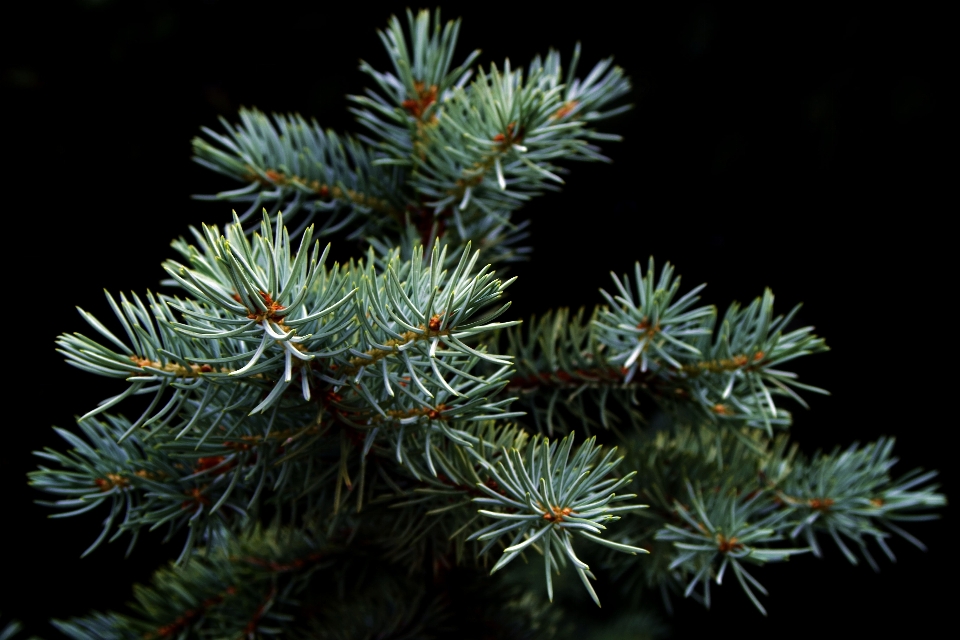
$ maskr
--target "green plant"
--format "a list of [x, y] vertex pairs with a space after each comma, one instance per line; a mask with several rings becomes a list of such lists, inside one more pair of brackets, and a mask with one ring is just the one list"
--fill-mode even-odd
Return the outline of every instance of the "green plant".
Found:
[[[98, 544], [149, 529], [188, 534], [177, 565], [159, 572], [152, 587], [139, 589], [134, 613], [98, 615], [57, 624], [72, 637], [154, 637], [285, 633], [325, 637], [423, 637], [456, 626], [450, 574], [469, 583], [461, 601], [491, 604], [479, 623], [543, 637], [570, 629], [552, 621], [555, 576], [575, 574], [598, 603], [591, 581], [601, 571], [613, 577], [627, 601], [649, 589], [710, 600], [710, 584], [731, 573], [761, 612], [760, 586], [747, 567], [819, 550], [818, 537], [832, 539], [854, 563], [856, 550], [872, 564], [869, 541], [891, 556], [886, 540], [893, 532], [917, 543], [897, 522], [925, 517], [944, 502], [927, 472], [892, 479], [891, 440], [805, 459], [785, 439], [791, 417], [782, 400], [804, 403], [800, 393], [819, 392], [782, 367], [792, 359], [827, 349], [810, 328], [792, 328], [795, 311], [778, 317], [769, 291], [746, 307], [731, 305], [723, 317], [682, 288], [669, 265], [614, 278], [614, 288], [591, 313], [557, 309], [525, 324], [505, 319], [503, 271], [526, 257], [527, 227], [512, 216], [530, 198], [561, 183], [564, 160], [604, 160], [595, 142], [617, 139], [592, 127], [627, 107], [615, 105], [631, 88], [622, 72], [606, 60], [578, 80], [576, 50], [565, 74], [555, 51], [527, 67], [470, 71], [476, 54], [452, 66], [458, 25], [410, 14], [408, 33], [395, 18], [381, 36], [395, 66], [390, 74], [362, 65], [376, 88], [352, 99], [367, 136], [339, 136], [301, 118], [241, 111], [240, 122], [195, 140], [196, 161], [243, 184], [210, 199], [243, 205], [226, 229], [208, 225], [173, 244], [181, 259], [163, 264], [175, 293], [108, 297], [117, 319], [105, 324], [84, 313], [97, 336], [64, 335], [58, 344], [70, 364], [128, 385], [78, 421], [79, 433], [57, 430], [73, 449], [39, 454], [50, 464], [31, 475], [33, 485], [58, 496], [59, 517], [100, 509], [108, 513]], [[317, 238], [339, 234], [366, 245], [363, 259], [331, 265]], [[148, 398], [146, 409], [134, 421], [112, 411], [134, 395]], [[536, 559], [540, 586], [529, 582], [513, 561]]]

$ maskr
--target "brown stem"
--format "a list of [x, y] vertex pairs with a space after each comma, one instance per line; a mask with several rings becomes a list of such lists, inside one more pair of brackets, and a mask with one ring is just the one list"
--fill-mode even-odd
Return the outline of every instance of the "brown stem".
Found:
[[356, 205], [367, 207], [373, 210], [390, 216], [402, 222], [403, 218], [402, 212], [394, 207], [386, 200], [349, 189], [345, 190], [336, 185], [329, 185], [318, 180], [308, 180], [302, 177], [285, 173], [276, 169], [268, 168], [263, 170], [266, 179], [258, 173], [252, 166], [248, 166], [247, 181], [256, 182], [266, 186], [284, 186], [295, 185], [309, 190], [323, 200], [327, 202], [334, 200], [347, 201]]

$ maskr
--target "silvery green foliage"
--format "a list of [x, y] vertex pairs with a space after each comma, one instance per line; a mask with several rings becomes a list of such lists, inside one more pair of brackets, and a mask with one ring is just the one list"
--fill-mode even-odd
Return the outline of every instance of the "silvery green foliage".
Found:
[[767, 591], [745, 568], [745, 564], [763, 564], [773, 561], [782, 561], [795, 554], [806, 552], [805, 548], [785, 548], [773, 545], [783, 538], [781, 522], [788, 516], [788, 512], [771, 510], [759, 493], [740, 496], [727, 491], [703, 491], [688, 484], [686, 500], [690, 506], [678, 503], [674, 511], [681, 519], [680, 525], [666, 524], [657, 532], [656, 539], [672, 542], [678, 552], [667, 569], [675, 573], [677, 580], [687, 582], [684, 595], [689, 596], [698, 585], [702, 585], [704, 603], [708, 608], [711, 602], [710, 589], [711, 579], [720, 585], [729, 568], [749, 598], [762, 613], [767, 613], [755, 595], [755, 590], [767, 595]]
[[799, 307], [784, 316], [774, 316], [772, 294], [769, 290], [746, 307], [731, 303], [718, 328], [716, 307], [696, 304], [703, 284], [680, 296], [680, 281], [668, 263], [657, 278], [652, 258], [645, 274], [636, 263], [634, 284], [627, 276], [613, 278], [618, 296], [600, 290], [607, 304], [595, 307], [588, 318], [582, 308], [575, 314], [562, 308], [503, 332], [507, 340], [496, 343], [517, 356], [517, 373], [509, 389], [519, 394], [520, 404], [531, 416], [533, 424], [540, 432], [568, 431], [573, 424], [617, 430], [625, 415], [632, 428], [643, 424], [638, 396], [647, 396], [681, 424], [720, 423], [738, 433], [741, 426], [761, 427], [771, 436], [773, 427], [786, 428], [791, 422], [790, 413], [773, 399], [788, 398], [807, 407], [798, 391], [825, 393], [822, 389], [798, 382], [796, 374], [781, 367], [795, 358], [827, 350], [826, 343], [807, 327], [787, 330]]
[[[76, 448], [69, 455], [50, 450], [42, 454], [69, 472], [40, 474], [36, 485], [66, 497], [50, 504], [70, 516], [111, 504], [102, 534], [86, 552], [125, 533], [132, 534], [131, 549], [143, 527], [169, 526], [168, 538], [185, 527], [189, 532], [181, 560], [200, 542], [214, 548], [255, 522], [264, 505], [289, 506], [312, 515], [332, 498], [334, 511], [342, 507], [341, 487], [367, 482], [366, 462], [371, 450], [381, 459], [395, 459], [402, 477], [391, 480], [381, 467], [381, 475], [395, 488], [412, 480], [429, 486], [440, 470], [456, 496], [484, 484], [503, 448], [528, 447], [516, 429], [501, 431], [491, 422], [523, 415], [509, 409], [511, 397], [493, 399], [509, 382], [511, 359], [467, 343], [517, 322], [494, 322], [510, 305], [497, 303], [508, 284], [496, 279], [489, 266], [476, 270], [477, 255], [468, 244], [450, 273], [444, 254], [435, 244], [428, 264], [417, 246], [410, 261], [401, 261], [396, 250], [378, 261], [371, 250], [367, 261], [328, 268], [308, 228], [296, 252], [279, 216], [274, 226], [265, 213], [260, 232], [247, 237], [238, 220], [221, 235], [214, 226], [195, 233], [196, 245], [174, 242], [187, 263], [168, 261], [164, 269], [188, 297], [149, 295], [150, 308], [124, 299], [111, 305], [129, 340], [125, 342], [89, 314], [82, 315], [107, 342], [98, 342], [79, 334], [61, 337], [60, 346], [72, 364], [101, 375], [124, 378], [130, 386], [79, 421], [88, 442], [64, 430], [59, 434]], [[92, 419], [129, 395], [153, 394], [151, 405], [136, 422], [108, 415], [104, 423]], [[581, 490], [620, 483], [608, 478], [616, 465], [608, 456]], [[346, 429], [363, 440], [359, 459], [346, 447]], [[576, 455], [582, 469], [593, 464], [594, 450], [590, 442]], [[473, 529], [457, 524], [460, 554]], [[357, 492], [358, 507], [378, 484]], [[331, 420], [340, 425], [339, 441], [330, 439]], [[481, 361], [495, 369], [484, 374], [476, 368]], [[484, 557], [492, 546], [488, 544], [476, 553]], [[334, 496], [323, 490], [335, 481]], [[329, 465], [312, 472], [313, 463]]]
[[373, 164], [373, 156], [363, 143], [353, 137], [322, 129], [315, 121], [308, 121], [298, 114], [269, 116], [255, 109], [240, 109], [240, 124], [234, 126], [221, 116], [220, 121], [226, 133], [222, 134], [206, 127], [201, 130], [214, 144], [200, 138], [194, 140], [195, 161], [205, 167], [247, 184], [241, 188], [199, 198], [247, 205], [238, 218], [245, 223], [253, 220], [265, 205], [277, 212], [283, 210], [288, 219], [301, 218], [295, 236], [316, 219], [318, 235], [326, 235], [352, 228], [354, 238], [362, 230], [378, 228], [374, 213], [399, 212], [404, 203], [396, 197], [404, 175], [396, 169], [379, 167]]
[[611, 105], [630, 91], [630, 82], [609, 59], [601, 61], [583, 78], [575, 77], [580, 53], [578, 45], [565, 72], [556, 50], [533, 60], [525, 71], [505, 61], [501, 67], [471, 68], [480, 51], [473, 51], [457, 66], [453, 66], [460, 21], [442, 24], [438, 14], [407, 12], [407, 32], [395, 16], [380, 37], [390, 59], [393, 71], [379, 71], [363, 61], [360, 69], [372, 79], [375, 87], [351, 98], [358, 122], [370, 133], [356, 138], [327, 131], [297, 115], [269, 117], [258, 110], [242, 110], [238, 126], [222, 120], [226, 135], [204, 127], [205, 138], [194, 139], [195, 161], [245, 185], [204, 198], [245, 204], [242, 222], [265, 206], [305, 225], [316, 219], [320, 235], [349, 229], [349, 237], [373, 241], [400, 236], [408, 225], [416, 228], [424, 245], [439, 237], [457, 248], [470, 240], [489, 263], [524, 260], [530, 248], [519, 245], [528, 235], [526, 222], [514, 222], [510, 215], [532, 197], [563, 183], [557, 160], [608, 161], [594, 142], [619, 140], [619, 136], [597, 132], [592, 125], [629, 107]]
[[[57, 342], [70, 364], [95, 374], [126, 379], [130, 387], [85, 416], [99, 414], [129, 396], [154, 393], [155, 401], [130, 430], [155, 424], [165, 426], [182, 415], [179, 409], [188, 408], [186, 420], [177, 424], [182, 433], [194, 427], [226, 380], [237, 381], [231, 401], [253, 413], [263, 412], [278, 402], [295, 377], [304, 399], [309, 399], [313, 375], [312, 360], [337, 353], [337, 346], [349, 332], [349, 320], [341, 317], [331, 322], [331, 314], [356, 294], [337, 265], [329, 270], [323, 268], [327, 252], [319, 253], [319, 243], [310, 248], [311, 232], [308, 228], [295, 255], [279, 217], [275, 230], [266, 216], [262, 225], [263, 235], [256, 234], [252, 240], [244, 236], [239, 221], [228, 227], [224, 236], [214, 227], [203, 227], [203, 233], [193, 230], [200, 249], [181, 240], [173, 244], [190, 263], [190, 267], [171, 260], [163, 266], [189, 297], [185, 299], [167, 295], [147, 293], [147, 305], [135, 293], [130, 300], [121, 295], [119, 304], [110, 294], [106, 295], [127, 340], [122, 340], [96, 318], [81, 310], [81, 314], [106, 342], [99, 342], [82, 334], [64, 335]], [[161, 409], [155, 409], [169, 395]]]
[[895, 533], [920, 546], [919, 541], [894, 523], [933, 519], [932, 510], [946, 504], [943, 496], [929, 482], [935, 474], [916, 470], [899, 479], [892, 477], [892, 441], [884, 438], [877, 442], [807, 459], [783, 434], [771, 441], [759, 430], [746, 428], [740, 433], [683, 427], [671, 432], [646, 433], [630, 439], [625, 463], [638, 471], [635, 480], [642, 487], [641, 496], [651, 506], [615, 532], [614, 540], [650, 549], [649, 561], [641, 563], [610, 553], [603, 563], [631, 588], [658, 586], [669, 604], [670, 592], [697, 599], [710, 607], [712, 582], [717, 585], [732, 574], [759, 611], [765, 612], [756, 592], [767, 593], [748, 571], [748, 566], [786, 560], [789, 556], [809, 551], [820, 556], [820, 539], [830, 539], [856, 564], [847, 544], [853, 543], [876, 570], [867, 542], [874, 542], [893, 560], [887, 541]]
[[571, 563], [595, 602], [599, 605], [599, 600], [589, 580], [595, 578], [588, 565], [577, 557], [572, 545], [575, 534], [595, 543], [630, 554], [645, 553], [644, 549], [618, 543], [602, 536], [608, 522], [619, 520], [618, 513], [643, 509], [643, 505], [619, 505], [615, 503], [635, 498], [636, 494], [617, 495], [616, 491], [630, 483], [634, 472], [618, 478], [610, 473], [623, 459], [615, 457], [616, 448], [610, 449], [601, 458], [601, 447], [596, 446], [594, 437], [581, 445], [571, 458], [573, 433], [558, 442], [545, 439], [534, 440], [526, 448], [526, 457], [516, 448], [506, 452], [495, 465], [488, 462], [484, 464], [496, 485], [477, 484], [487, 496], [474, 498], [475, 503], [491, 506], [478, 512], [495, 521], [472, 534], [469, 538], [487, 542], [481, 554], [503, 539], [510, 541], [490, 573], [505, 566], [530, 546], [544, 555], [546, 584], [549, 598], [553, 599], [552, 574]]
[[517, 372], [507, 390], [518, 395], [518, 406], [526, 410], [529, 416], [526, 420], [538, 431], [552, 436], [555, 432], [566, 433], [577, 427], [589, 433], [598, 428], [620, 430], [624, 415], [634, 429], [643, 423], [636, 394], [642, 386], [625, 382], [622, 368], [608, 362], [606, 347], [599, 339], [594, 322], [600, 309], [596, 307], [588, 318], [583, 307], [574, 314], [569, 309], [561, 308], [531, 318], [519, 326], [497, 332], [492, 340], [516, 358]]
[[[596, 132], [592, 124], [624, 109], [612, 105], [630, 89], [621, 70], [604, 60], [582, 79], [575, 77], [579, 48], [565, 71], [553, 50], [523, 70], [509, 64], [473, 70], [476, 51], [453, 65], [459, 24], [408, 12], [408, 30], [395, 17], [381, 36], [393, 69], [386, 72], [361, 64], [376, 86], [351, 100], [368, 136], [340, 136], [302, 118], [241, 111], [239, 124], [194, 142], [197, 162], [245, 184], [213, 198], [250, 205], [223, 229], [206, 225], [172, 244], [181, 257], [163, 264], [175, 293], [106, 295], [115, 318], [104, 321], [80, 310], [95, 333], [62, 335], [56, 343], [69, 364], [126, 386], [79, 419], [77, 430], [57, 429], [70, 448], [37, 452], [46, 464], [30, 476], [61, 518], [99, 511], [104, 529], [83, 554], [129, 533], [129, 554], [141, 531], [162, 528], [186, 538], [179, 561], [139, 591], [132, 615], [99, 614], [56, 624], [72, 638], [234, 637], [243, 634], [303, 636], [414, 637], [444, 628], [445, 602], [427, 597], [422, 578], [465, 565], [497, 573], [470, 597], [509, 604], [518, 637], [545, 637], [564, 626], [562, 612], [540, 606], [541, 589], [518, 577], [502, 592], [493, 581], [519, 575], [514, 559], [540, 554], [550, 600], [559, 569], [570, 564], [597, 605], [591, 579], [604, 572], [616, 580], [622, 605], [651, 589], [690, 596], [711, 605], [710, 588], [731, 574], [762, 613], [757, 592], [766, 593], [747, 568], [812, 550], [829, 537], [853, 563], [856, 549], [876, 568], [867, 545], [876, 544], [892, 559], [888, 540], [895, 534], [921, 546], [900, 524], [932, 518], [945, 499], [922, 470], [893, 479], [892, 439], [806, 458], [788, 443], [789, 402], [806, 405], [799, 392], [823, 392], [798, 381], [788, 362], [827, 349], [810, 327], [793, 328], [797, 309], [778, 317], [769, 290], [748, 305], [731, 304], [724, 315], [697, 302], [701, 286], [684, 293], [671, 265], [614, 278], [614, 288], [593, 311], [556, 309], [526, 323], [504, 319], [508, 285], [492, 268], [527, 256], [528, 225], [510, 219], [523, 202], [563, 181], [559, 159], [606, 160], [593, 142], [616, 137]], [[364, 258], [331, 265], [316, 238], [340, 231], [367, 244]], [[116, 414], [133, 395], [147, 401], [135, 420]], [[308, 629], [296, 618], [306, 602], [322, 611]], [[574, 432], [598, 433], [574, 447]], [[298, 226], [288, 233], [279, 209]], [[262, 210], [259, 229], [247, 223]]]
[[772, 436], [772, 425], [788, 426], [789, 414], [778, 408], [772, 397], [785, 396], [806, 405], [794, 389], [825, 393], [820, 389], [797, 382], [795, 373], [774, 368], [800, 356], [825, 351], [826, 343], [807, 327], [785, 331], [800, 307], [783, 316], [773, 316], [773, 294], [768, 290], [743, 310], [736, 302], [729, 307], [718, 329], [716, 308], [709, 306], [695, 306], [703, 284], [678, 297], [680, 282], [670, 264], [665, 265], [657, 280], [652, 257], [645, 275], [637, 262], [635, 266], [634, 292], [627, 276], [621, 279], [612, 274], [618, 295], [601, 291], [609, 306], [600, 309], [594, 322], [598, 341], [606, 347], [607, 363], [622, 367], [626, 384], [637, 378], [667, 406], [681, 404], [683, 410], [696, 409], [702, 418], [731, 422], [733, 426], [762, 427]]
[[0, 628], [0, 640], [13, 640], [20, 631], [22, 630], [23, 626], [18, 620], [11, 620], [6, 622], [2, 628]]
[[805, 541], [813, 553], [819, 556], [821, 552], [817, 534], [827, 534], [853, 565], [858, 563], [857, 557], [847, 545], [852, 543], [875, 571], [880, 569], [867, 546], [870, 541], [875, 542], [892, 562], [895, 558], [886, 540], [897, 534], [922, 550], [927, 547], [896, 523], [924, 521], [937, 518], [930, 510], [946, 505], [945, 497], [937, 492], [938, 485], [929, 483], [938, 473], [914, 470], [895, 480], [890, 473], [897, 460], [893, 455], [894, 439], [882, 438], [875, 442], [862, 446], [856, 443], [842, 451], [838, 449], [828, 455], [819, 452], [808, 461], [803, 459], [781, 482], [778, 495], [796, 524], [790, 531], [791, 538]]
[[[434, 246], [430, 263], [424, 264], [422, 248], [408, 262], [401, 263], [396, 252], [386, 260], [386, 272], [376, 272], [372, 251], [368, 262], [324, 268], [326, 254], [315, 244], [308, 260], [311, 229], [306, 230], [300, 252], [291, 253], [289, 237], [278, 218], [275, 230], [265, 216], [261, 233], [246, 238], [238, 221], [221, 236], [213, 226], [195, 233], [199, 247], [178, 240], [174, 246], [187, 258], [188, 266], [171, 260], [163, 266], [189, 298], [148, 294], [149, 307], [136, 298], [109, 301], [129, 340], [125, 342], [89, 314], [80, 312], [106, 342], [99, 342], [80, 334], [63, 336], [58, 343], [71, 364], [97, 374], [127, 379], [129, 388], [88, 414], [87, 418], [108, 409], [130, 395], [155, 393], [154, 404], [130, 429], [156, 424], [167, 426], [188, 407], [187, 419], [176, 423], [182, 433], [193, 428], [223, 384], [233, 385], [232, 404], [262, 414], [282, 402], [293, 403], [292, 388], [304, 402], [310, 401], [313, 387], [324, 383], [349, 392], [342, 406], [356, 414], [353, 426], [373, 428], [378, 420], [390, 420], [386, 410], [409, 414], [396, 420], [402, 424], [419, 419], [416, 409], [439, 409], [445, 417], [507, 417], [501, 405], [487, 403], [482, 399], [504, 385], [509, 360], [469, 347], [464, 341], [503, 325], [492, 321], [509, 307], [509, 303], [478, 315], [480, 310], [499, 299], [510, 282], [500, 282], [488, 267], [474, 273], [477, 256], [465, 248], [452, 274], [443, 269], [445, 252]], [[481, 359], [501, 366], [497, 373], [482, 379], [468, 373]]]
[[[308, 513], [317, 507], [318, 495], [303, 495], [304, 484], [317, 481], [301, 465], [276, 463], [284, 456], [279, 442], [266, 442], [256, 447], [242, 446], [264, 432], [269, 421], [259, 416], [237, 425], [237, 416], [222, 416], [224, 429], [207, 436], [195, 435], [175, 439], [175, 434], [163, 431], [154, 433], [148, 441], [136, 431], [124, 438], [129, 429], [129, 420], [108, 414], [105, 420], [86, 419], [78, 422], [82, 437], [60, 428], [56, 431], [74, 448], [66, 453], [48, 448], [37, 455], [61, 468], [52, 474], [44, 466], [35, 478], [34, 485], [61, 498], [52, 502], [41, 502], [59, 510], [52, 518], [68, 517], [98, 509], [108, 509], [101, 533], [82, 555], [86, 556], [106, 541], [113, 541], [129, 533], [128, 556], [143, 531], [166, 527], [165, 542], [184, 529], [188, 532], [179, 561], [184, 561], [199, 543], [210, 549], [222, 548], [233, 534], [239, 534], [255, 522], [265, 506], [289, 506], [298, 502], [301, 510]], [[338, 452], [340, 448], [321, 441], [304, 450], [319, 460]], [[309, 418], [300, 411], [299, 419]]]

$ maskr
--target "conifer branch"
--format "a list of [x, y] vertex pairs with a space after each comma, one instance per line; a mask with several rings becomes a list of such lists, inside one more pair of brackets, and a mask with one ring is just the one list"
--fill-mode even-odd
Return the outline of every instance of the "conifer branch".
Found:
[[[68, 447], [37, 452], [44, 464], [29, 477], [57, 518], [100, 512], [104, 529], [83, 554], [129, 533], [129, 555], [142, 531], [167, 528], [167, 538], [186, 533], [180, 558], [141, 589], [130, 614], [97, 614], [54, 624], [71, 638], [233, 637], [283, 634], [323, 637], [334, 627], [350, 637], [423, 637], [443, 627], [448, 603], [430, 592], [459, 565], [496, 573], [473, 592], [512, 622], [508, 629], [542, 635], [549, 609], [522, 580], [496, 583], [518, 556], [542, 555], [547, 598], [552, 602], [555, 576], [569, 564], [595, 603], [596, 569], [610, 573], [625, 596], [649, 589], [691, 597], [711, 606], [711, 587], [731, 575], [760, 612], [766, 591], [748, 567], [785, 560], [831, 540], [853, 564], [862, 558], [875, 569], [874, 544], [892, 560], [891, 537], [922, 545], [902, 524], [930, 519], [947, 503], [929, 471], [893, 478], [892, 438], [806, 458], [786, 437], [791, 417], [779, 400], [825, 391], [800, 382], [786, 363], [828, 349], [811, 327], [792, 327], [798, 309], [775, 316], [771, 291], [745, 306], [731, 304], [721, 319], [715, 307], [697, 304], [701, 286], [683, 294], [672, 266], [635, 266], [633, 278], [613, 275], [614, 288], [591, 312], [556, 309], [526, 323], [500, 319], [511, 307], [494, 266], [526, 258], [529, 225], [510, 218], [530, 198], [563, 182], [559, 159], [607, 161], [594, 142], [618, 139], [592, 127], [629, 107], [615, 105], [631, 88], [623, 72], [606, 59], [578, 79], [579, 45], [565, 71], [555, 50], [521, 70], [508, 63], [474, 70], [475, 51], [453, 66], [459, 23], [408, 11], [406, 29], [396, 17], [380, 35], [393, 71], [360, 65], [376, 87], [350, 99], [367, 136], [340, 136], [302, 118], [241, 110], [239, 124], [194, 140], [195, 161], [243, 184], [210, 199], [250, 205], [223, 228], [207, 224], [172, 243], [180, 258], [162, 264], [177, 294], [106, 294], [114, 318], [105, 322], [80, 309], [93, 334], [60, 335], [56, 345], [70, 365], [126, 385], [79, 419], [76, 430], [56, 429]], [[316, 238], [342, 231], [368, 246], [363, 258], [329, 266]], [[147, 395], [147, 408], [134, 420], [116, 413], [130, 396]], [[592, 544], [589, 567], [573, 545]], [[573, 434], [585, 431], [589, 438], [575, 447]], [[260, 228], [244, 228], [260, 210]], [[11, 622], [0, 633], [5, 638], [18, 631]]]
[[377, 227], [379, 218], [385, 217], [402, 224], [404, 202], [396, 199], [403, 180], [400, 173], [375, 167], [371, 155], [358, 140], [322, 130], [316, 122], [308, 122], [299, 115], [269, 117], [258, 110], [240, 110], [241, 125], [235, 126], [220, 118], [227, 136], [203, 127], [208, 140], [198, 137], [193, 140], [194, 159], [197, 163], [246, 185], [239, 189], [197, 198], [249, 204], [238, 219], [245, 223], [263, 207], [270, 206], [274, 215], [282, 209], [289, 220], [303, 211], [303, 218], [293, 235], [299, 235], [320, 213], [324, 214], [317, 231], [319, 236], [337, 232], [347, 225], [359, 222], [361, 230], [368, 226]]

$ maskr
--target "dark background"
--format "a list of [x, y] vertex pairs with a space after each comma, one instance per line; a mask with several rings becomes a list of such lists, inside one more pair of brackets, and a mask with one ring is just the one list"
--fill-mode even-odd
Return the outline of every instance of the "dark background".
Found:
[[[460, 51], [483, 48], [482, 64], [509, 58], [518, 65], [552, 45], [567, 55], [581, 39], [586, 65], [612, 53], [634, 80], [633, 111], [606, 126], [626, 139], [605, 147], [614, 164], [574, 166], [563, 193], [543, 196], [525, 210], [534, 222], [534, 260], [516, 269], [514, 318], [560, 305], [593, 305], [612, 268], [621, 273], [651, 255], [674, 262], [688, 286], [710, 282], [703, 298], [724, 307], [732, 298], [747, 302], [769, 285], [783, 311], [803, 300], [802, 322], [814, 324], [834, 350], [797, 365], [803, 380], [834, 392], [798, 414], [793, 432], [806, 451], [897, 435], [901, 473], [917, 466], [940, 469], [949, 495], [955, 482], [949, 439], [953, 347], [948, 229], [947, 166], [948, 50], [944, 14], [827, 7], [735, 9], [683, 4], [640, 6], [624, 16], [621, 4], [446, 3], [444, 18], [464, 17]], [[98, 515], [50, 521], [23, 476], [37, 465], [29, 451], [62, 444], [49, 425], [68, 426], [105, 394], [97, 381], [66, 366], [52, 348], [59, 332], [86, 330], [73, 305], [110, 317], [100, 292], [157, 287], [170, 239], [199, 222], [225, 222], [228, 208], [187, 198], [231, 186], [190, 161], [190, 140], [202, 125], [215, 127], [218, 114], [233, 120], [239, 106], [304, 113], [335, 129], [356, 131], [343, 96], [366, 85], [356, 66], [360, 57], [383, 69], [387, 60], [374, 33], [403, 2], [144, 2], [27, 3], [0, 27], [8, 232], [6, 250], [11, 297], [4, 314], [16, 355], [6, 361], [6, 378], [16, 382], [6, 398], [6, 442], [0, 449], [3, 490], [0, 610], [52, 638], [43, 620], [120, 607], [157, 566], [180, 549], [143, 537], [131, 559], [123, 561], [124, 541], [108, 545], [83, 561], [77, 558], [99, 531]], [[947, 534], [956, 518], [950, 506], [941, 521], [911, 527], [931, 548], [926, 554], [895, 540], [899, 562], [874, 575], [868, 567], [851, 567], [831, 548], [823, 561], [805, 557], [758, 572], [771, 593], [768, 620], [757, 615], [735, 584], [720, 589], [712, 613], [685, 602], [673, 620], [679, 637], [710, 627], [786, 637], [917, 633], [947, 624], [947, 586], [957, 566]], [[334, 252], [348, 257], [354, 248], [341, 244]]]

